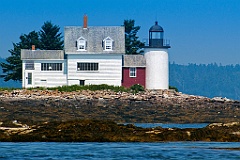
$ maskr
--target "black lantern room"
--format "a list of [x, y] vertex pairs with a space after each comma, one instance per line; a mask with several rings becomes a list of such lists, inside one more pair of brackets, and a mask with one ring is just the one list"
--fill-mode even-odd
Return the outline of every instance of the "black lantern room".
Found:
[[164, 38], [164, 31], [162, 27], [158, 25], [158, 23], [156, 20], [155, 25], [152, 26], [149, 30], [149, 47], [158, 48], [170, 48], [170, 46], [168, 45], [164, 45], [164, 41], [163, 36]]

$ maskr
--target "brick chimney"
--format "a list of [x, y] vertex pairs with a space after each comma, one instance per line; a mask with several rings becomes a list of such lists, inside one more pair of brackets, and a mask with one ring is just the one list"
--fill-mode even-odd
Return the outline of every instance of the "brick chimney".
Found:
[[35, 50], [35, 45], [32, 45], [32, 50]]
[[88, 18], [86, 14], [84, 15], [83, 24], [83, 28], [87, 28], [88, 26], [87, 22], [88, 24]]

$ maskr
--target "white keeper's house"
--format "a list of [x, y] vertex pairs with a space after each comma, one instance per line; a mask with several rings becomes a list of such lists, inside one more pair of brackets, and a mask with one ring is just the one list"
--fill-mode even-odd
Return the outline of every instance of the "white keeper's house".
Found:
[[[128, 87], [134, 84], [140, 84], [144, 86], [148, 89], [168, 89], [168, 54], [167, 50], [170, 46], [163, 43], [163, 29], [156, 23], [149, 31], [149, 46], [145, 46], [145, 54], [141, 55], [125, 55], [125, 33], [124, 26], [99, 26], [93, 27], [87, 25], [87, 16], [84, 16], [84, 21], [83, 26], [69, 26], [64, 28], [64, 50], [36, 50], [34, 45], [31, 50], [23, 49], [21, 51], [22, 67], [22, 88], [39, 87], [53, 87], [67, 85], [76, 85], [105, 84], [117, 86], [121, 86], [122, 85]], [[157, 46], [154, 42], [161, 43]], [[162, 73], [153, 73], [159, 71]], [[151, 29], [155, 27], [155, 31]]]

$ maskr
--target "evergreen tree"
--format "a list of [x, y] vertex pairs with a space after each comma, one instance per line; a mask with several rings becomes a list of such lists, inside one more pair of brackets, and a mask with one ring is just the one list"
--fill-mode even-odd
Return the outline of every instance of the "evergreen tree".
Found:
[[36, 49], [39, 44], [38, 33], [34, 31], [33, 31], [28, 34], [21, 35], [20, 38], [20, 42], [18, 43], [13, 43], [13, 49], [9, 50], [9, 51], [11, 54], [12, 55], [7, 58], [6, 59], [6, 63], [2, 62], [0, 65], [2, 68], [4, 74], [5, 72], [5, 75], [1, 75], [2, 78], [4, 78], [4, 81], [14, 80], [15, 81], [21, 81], [22, 79], [22, 68], [21, 53], [21, 49], [30, 49], [32, 45], [36, 45]]
[[125, 44], [126, 54], [138, 54], [142, 52], [141, 48], [142, 49], [144, 45], [145, 44], [138, 40], [139, 37], [137, 35], [138, 30], [139, 32], [140, 26], [133, 26], [135, 25], [135, 21], [130, 19], [131, 20], [124, 20], [125, 32]]
[[62, 50], [63, 48], [63, 43], [64, 43], [62, 39], [61, 32], [59, 32], [60, 28], [59, 26], [55, 25], [54, 25], [49, 21], [48, 21], [44, 23], [44, 24], [41, 28], [40, 33], [39, 31], [40, 41], [40, 49], [49, 50]]
[[20, 44], [21, 49], [31, 49], [31, 46], [34, 45], [35, 45], [35, 48], [38, 49], [39, 49], [39, 37], [38, 32], [34, 31], [30, 32], [29, 34], [25, 34], [20, 36], [20, 41], [19, 46]]

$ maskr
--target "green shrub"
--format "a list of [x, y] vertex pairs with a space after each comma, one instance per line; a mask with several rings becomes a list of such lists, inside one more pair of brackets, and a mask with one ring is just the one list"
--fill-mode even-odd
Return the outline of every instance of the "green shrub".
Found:
[[172, 89], [176, 91], [177, 92], [178, 92], [178, 88], [174, 86], [169, 86], [169, 89]]
[[[43, 90], [47, 89], [50, 90], [57, 90], [61, 92], [68, 92], [84, 90], [89, 90], [93, 91], [100, 90], [109, 90], [117, 92], [126, 92], [130, 90], [125, 88], [126, 87], [120, 86], [115, 86], [103, 84], [99, 85], [86, 85], [82, 86], [78, 85], [64, 86], [55, 87], [47, 88], [39, 87], [34, 89]], [[32, 88], [29, 88], [29, 90], [32, 90]]]
[[138, 93], [140, 91], [144, 91], [144, 87], [138, 84], [135, 84], [130, 87], [130, 88], [134, 93]]

